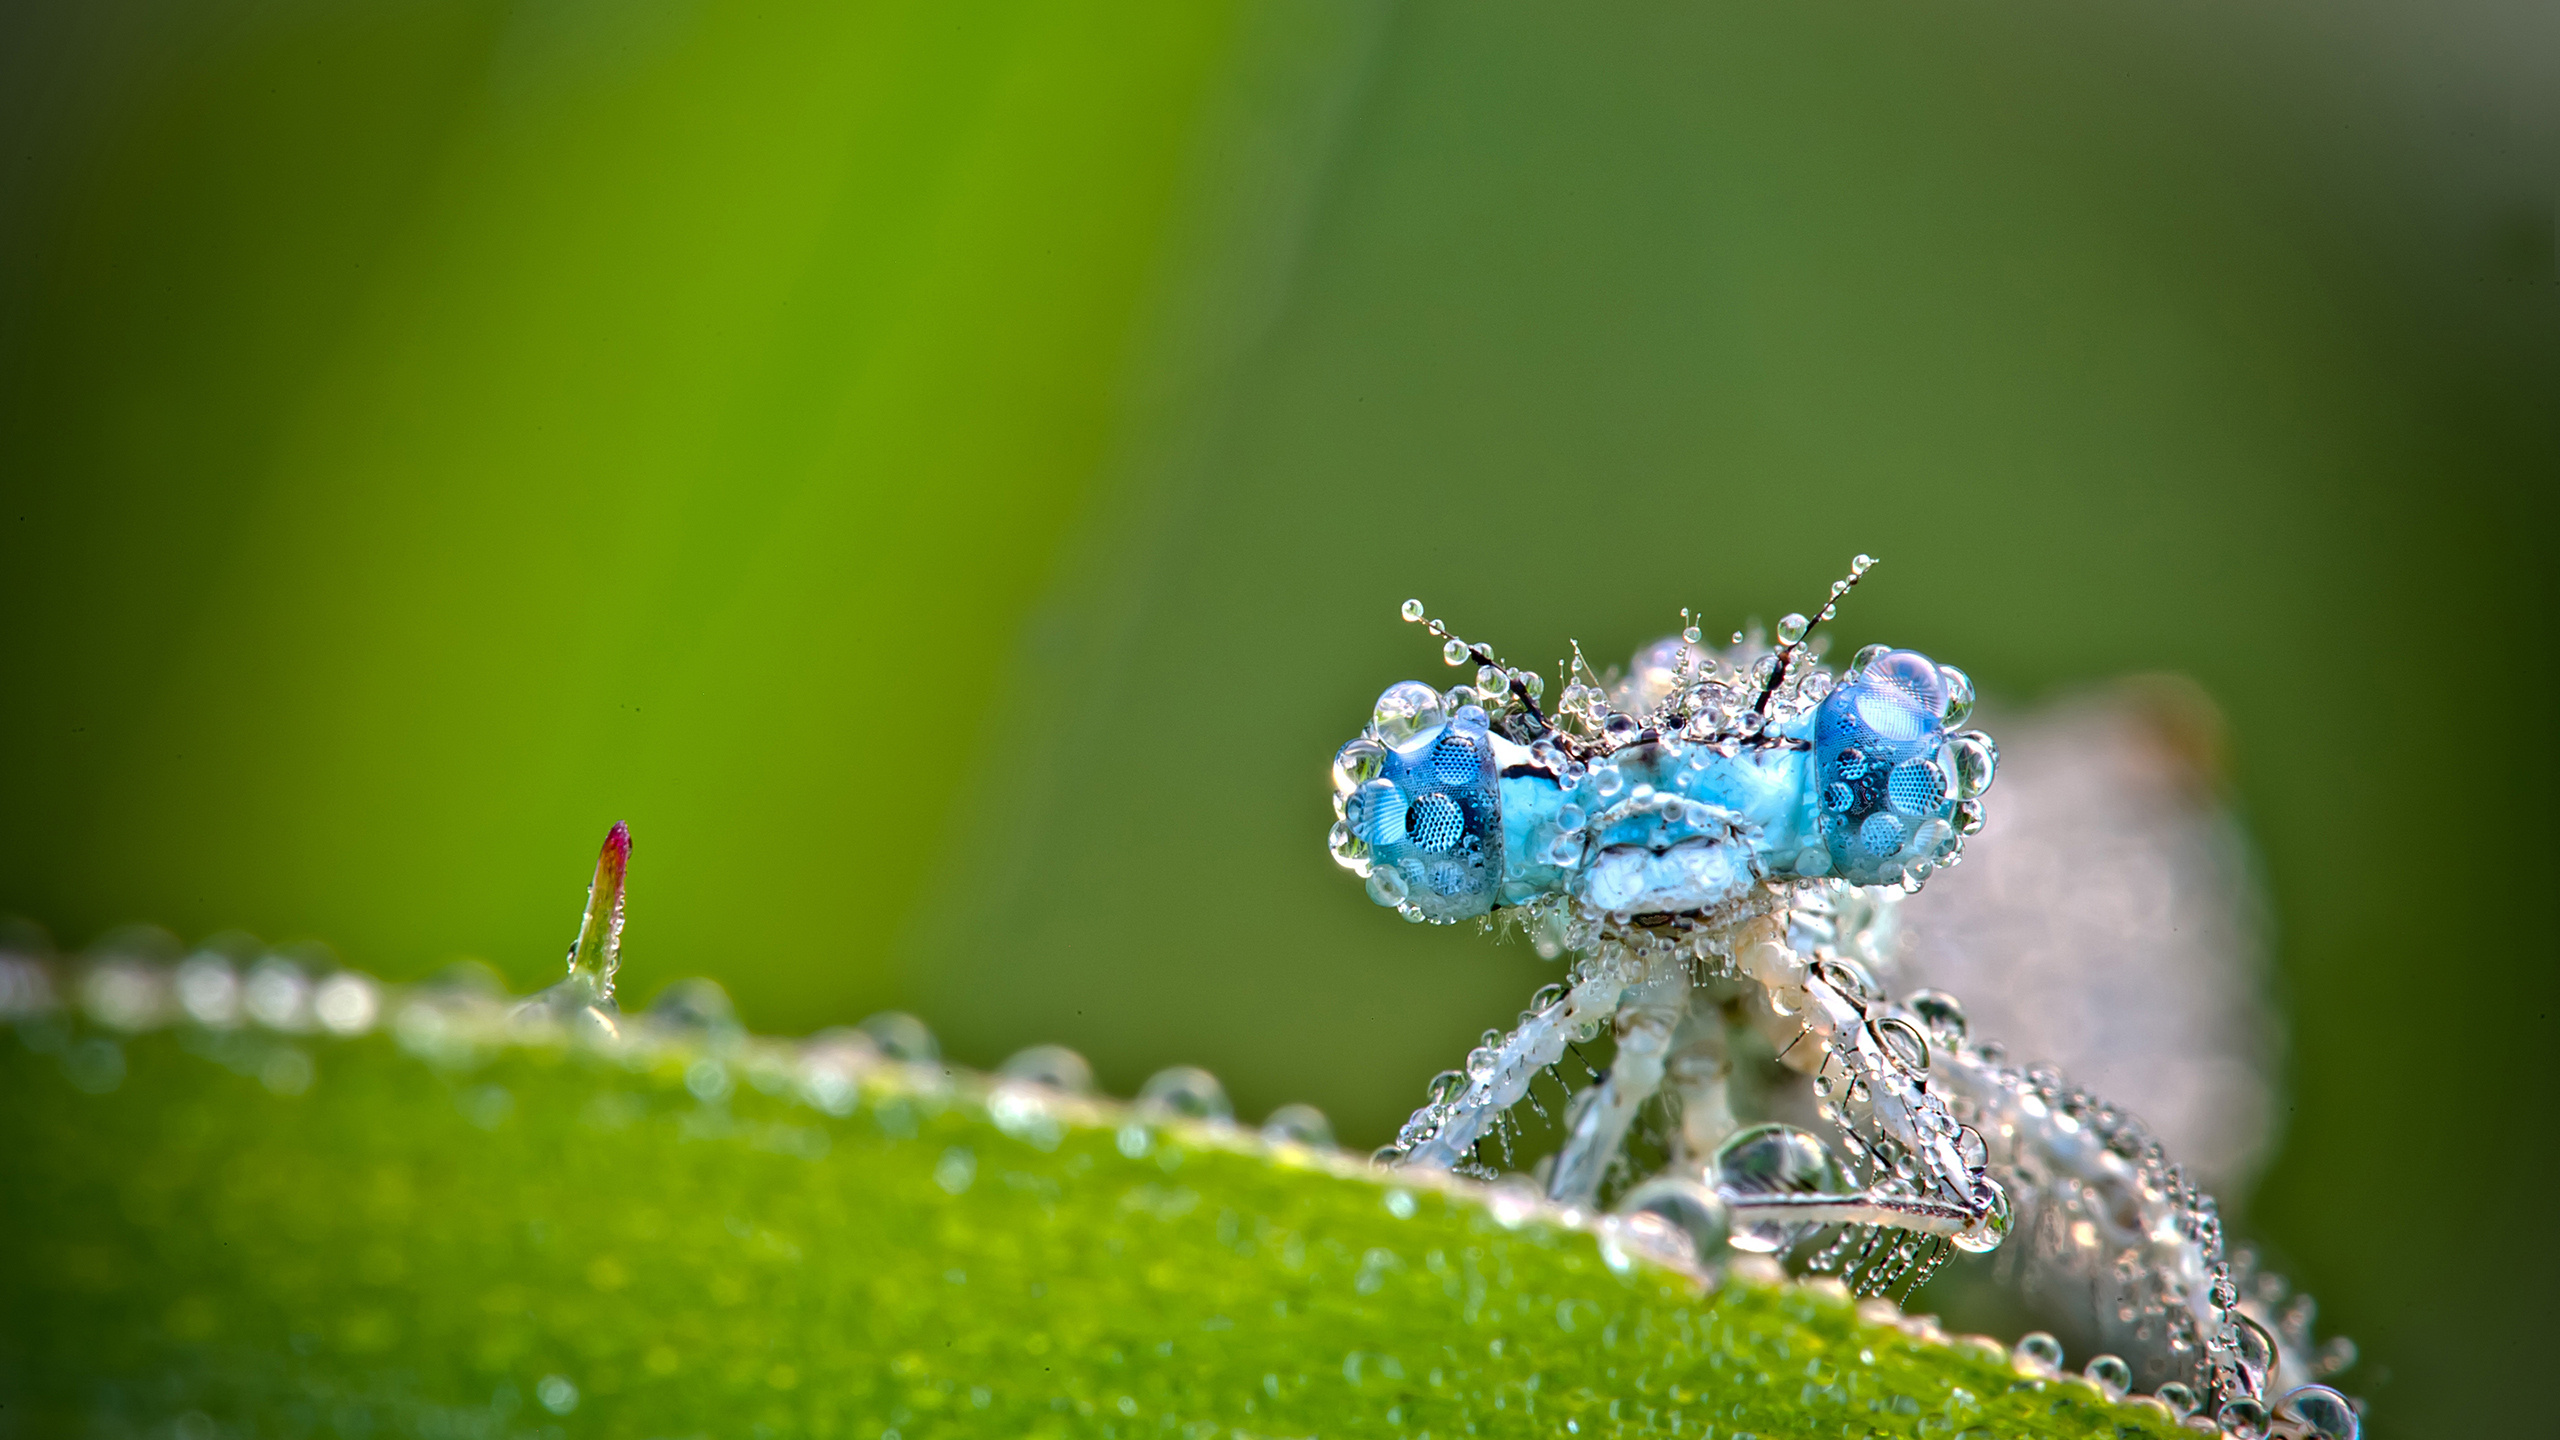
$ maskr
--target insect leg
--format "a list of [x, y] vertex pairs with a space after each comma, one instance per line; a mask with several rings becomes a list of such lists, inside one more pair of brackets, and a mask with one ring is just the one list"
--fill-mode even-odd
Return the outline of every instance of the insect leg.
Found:
[[1548, 1197], [1559, 1204], [1584, 1205], [1593, 1202], [1611, 1162], [1617, 1157], [1638, 1108], [1661, 1087], [1673, 1035], [1687, 1009], [1690, 990], [1686, 974], [1677, 969], [1628, 988], [1622, 1000], [1617, 1025], [1617, 1055], [1606, 1077], [1578, 1099], [1568, 1117], [1566, 1143], [1557, 1155]]
[[1709, 1161], [1723, 1141], [1738, 1128], [1729, 1088], [1732, 1066], [1727, 1047], [1724, 1007], [1702, 998], [1689, 1006], [1675, 1035], [1665, 1071], [1665, 1090], [1675, 1102], [1677, 1125], [1672, 1138], [1674, 1165], [1690, 1169]]
[[1530, 1016], [1498, 1045], [1481, 1048], [1469, 1057], [1466, 1085], [1457, 1094], [1419, 1109], [1399, 1134], [1397, 1145], [1405, 1165], [1449, 1169], [1468, 1158], [1477, 1139], [1526, 1094], [1531, 1081], [1562, 1057], [1583, 1027], [1614, 1016], [1633, 972], [1630, 959], [1592, 961], [1580, 980], [1564, 998]]

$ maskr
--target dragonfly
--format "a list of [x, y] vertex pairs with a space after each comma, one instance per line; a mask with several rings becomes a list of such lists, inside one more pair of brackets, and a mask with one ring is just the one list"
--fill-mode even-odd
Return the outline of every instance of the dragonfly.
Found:
[[[1875, 562], [1862, 554], [1816, 610], [1710, 645], [1693, 617], [1611, 677], [1595, 672], [1575, 645], [1551, 713], [1544, 676], [1460, 636], [1416, 599], [1401, 608], [1468, 677], [1447, 689], [1414, 679], [1390, 686], [1332, 764], [1331, 857], [1403, 920], [1517, 932], [1568, 971], [1432, 1086], [1378, 1162], [1503, 1182], [1542, 1077], [1563, 1093], [1559, 1144], [1527, 1176], [1556, 1206], [1615, 1211], [1706, 1266], [1735, 1251], [1783, 1259], [1872, 1295], [1914, 1291], [1954, 1255], [1996, 1251], [2027, 1213], [2036, 1222], [2044, 1286], [2087, 1296], [2090, 1326], [2118, 1347], [2089, 1361], [2088, 1376], [2118, 1395], [2138, 1389], [2234, 1434], [2354, 1435], [2354, 1405], [2320, 1381], [2340, 1350], [2313, 1346], [2306, 1304], [2274, 1317], [2227, 1250], [2217, 1206], [2138, 1119], [2043, 1067], [2013, 1068], [2002, 1046], [1970, 1035], [1961, 1002], [1936, 989], [1893, 993], [1900, 899], [1961, 862], [1999, 768], [1997, 743], [1969, 725], [1976, 698], [1970, 677], [1915, 650], [1871, 644], [1836, 671], [1822, 663], [1822, 629]], [[1582, 1057], [1604, 1035], [1612, 1045], [1604, 1067]], [[1566, 1080], [1566, 1056], [1580, 1060], [1587, 1084]], [[2057, 1269], [2087, 1284], [2052, 1287]]]

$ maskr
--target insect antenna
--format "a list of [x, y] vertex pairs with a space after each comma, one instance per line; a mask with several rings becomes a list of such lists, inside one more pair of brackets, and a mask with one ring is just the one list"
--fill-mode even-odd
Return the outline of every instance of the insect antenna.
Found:
[[[1781, 619], [1778, 629], [1781, 645], [1770, 675], [1754, 707], [1754, 712], [1764, 716], [1776, 691], [1783, 684], [1793, 658], [1807, 648], [1807, 643], [1820, 624], [1836, 617], [1838, 604], [1878, 560], [1863, 553], [1854, 558], [1850, 574], [1832, 584], [1827, 600], [1809, 621], [1793, 615]], [[1791, 628], [1796, 632], [1791, 636], [1787, 633]]]
[[1443, 622], [1429, 616], [1420, 599], [1407, 599], [1399, 613], [1408, 622], [1423, 624], [1431, 635], [1444, 641], [1444, 659], [1454, 667], [1472, 658], [1479, 667], [1491, 666], [1505, 675], [1507, 691], [1520, 702], [1539, 735], [1551, 733], [1554, 727], [1539, 705], [1530, 681], [1536, 675], [1510, 667], [1488, 647], [1465, 641], [1449, 630]]

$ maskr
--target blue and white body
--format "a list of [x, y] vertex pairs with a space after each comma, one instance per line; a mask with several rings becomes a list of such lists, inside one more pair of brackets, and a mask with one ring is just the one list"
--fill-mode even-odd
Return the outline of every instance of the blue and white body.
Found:
[[[1952, 729], [1970, 705], [1970, 684], [1915, 652], [1877, 648], [1839, 680], [1809, 666], [1765, 706], [1736, 711], [1732, 683], [1700, 678], [1637, 714], [1613, 708], [1580, 736], [1554, 723], [1538, 734], [1515, 693], [1468, 689], [1445, 696], [1415, 681], [1388, 690], [1367, 732], [1337, 756], [1335, 775], [1341, 813], [1334, 851], [1367, 877], [1372, 898], [1418, 919], [1444, 923], [1558, 899], [1613, 916], [1714, 916], [1768, 881], [1833, 878], [1867, 886], [1923, 878], [1957, 851], [1991, 769], [1988, 740]], [[1700, 652], [1688, 662], [1693, 675], [1721, 673], [1723, 659]], [[1511, 736], [1499, 732], [1486, 700], [1510, 705]], [[1621, 687], [1621, 699], [1644, 700], [1642, 688]]]

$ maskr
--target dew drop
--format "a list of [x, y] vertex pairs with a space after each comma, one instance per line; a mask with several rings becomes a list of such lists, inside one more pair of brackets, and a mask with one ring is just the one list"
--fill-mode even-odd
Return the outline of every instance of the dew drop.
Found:
[[1852, 566], [1853, 574], [1862, 575], [1877, 562], [1875, 557], [1861, 552], [1853, 560]]
[[1423, 602], [1417, 598], [1405, 600], [1399, 610], [1405, 622], [1421, 623], [1426, 617], [1426, 609]]
[[2022, 1336], [2013, 1348], [2013, 1358], [2017, 1361], [2038, 1369], [2059, 1371], [2064, 1361], [2064, 1351], [2060, 1342], [2048, 1332], [2032, 1331]]
[[1095, 1091], [1095, 1076], [1089, 1062], [1073, 1049], [1057, 1044], [1040, 1044], [1018, 1051], [1003, 1062], [997, 1073], [1001, 1078], [1039, 1086], [1065, 1094], [1084, 1095]]
[[2278, 1413], [2320, 1440], [2359, 1440], [2360, 1420], [2348, 1398], [2329, 1386], [2314, 1384], [2300, 1387], [2288, 1393], [2279, 1404]]
[[1367, 890], [1373, 901], [1382, 906], [1401, 909], [1409, 898], [1409, 887], [1403, 874], [1393, 866], [1379, 865], [1372, 868], [1367, 877]]
[[2182, 1382], [2168, 1381], [2157, 1387], [2156, 1396], [2176, 1418], [2183, 1420], [2197, 1413], [2200, 1406], [2195, 1392]]
[[244, 990], [244, 1003], [250, 1017], [266, 1028], [293, 1032], [308, 1028], [309, 984], [300, 969], [287, 960], [271, 956], [260, 961], [252, 968]]
[[1693, 1264], [1713, 1263], [1732, 1240], [1729, 1210], [1715, 1190], [1691, 1178], [1661, 1174], [1632, 1187], [1618, 1204], [1617, 1213], [1627, 1218], [1636, 1236], [1670, 1242], [1669, 1248], [1684, 1253]]
[[1776, 627], [1776, 636], [1781, 644], [1792, 645], [1801, 641], [1810, 627], [1806, 617], [1798, 613], [1789, 613], [1781, 618]]
[[238, 1023], [240, 1007], [240, 985], [228, 961], [218, 954], [204, 953], [191, 958], [175, 969], [172, 987], [181, 1008], [194, 1023], [209, 1028], [227, 1028]]
[[1954, 792], [1960, 800], [1977, 799], [1993, 784], [1998, 758], [1997, 747], [1989, 736], [1978, 730], [1959, 732], [1948, 743], [1955, 777]]
[[312, 1008], [323, 1029], [342, 1037], [360, 1035], [370, 1030], [379, 1011], [380, 999], [378, 989], [370, 979], [354, 971], [341, 971], [320, 984], [313, 995]]
[[1260, 1133], [1265, 1142], [1295, 1144], [1317, 1149], [1332, 1149], [1336, 1141], [1328, 1119], [1320, 1109], [1303, 1103], [1291, 1103], [1276, 1109], [1264, 1122]]
[[1471, 658], [1471, 651], [1465, 642], [1453, 637], [1445, 642], [1443, 652], [1444, 662], [1453, 667], [1462, 666]]
[[2261, 1440], [2268, 1433], [2269, 1418], [2265, 1407], [2255, 1399], [2244, 1396], [2226, 1401], [2221, 1407], [2217, 1417], [2223, 1430], [2238, 1440]]
[[1856, 651], [1851, 660], [1848, 674], [1855, 676], [1892, 653], [1892, 647], [1882, 644], [1871, 644]]
[[1890, 1060], [1907, 1074], [1924, 1075], [1929, 1067], [1929, 1051], [1927, 1043], [1916, 1027], [1896, 1017], [1887, 1017], [1867, 1023], [1868, 1035]]
[[[1763, 1124], [1741, 1130], [1720, 1145], [1713, 1160], [1717, 1189], [1733, 1197], [1788, 1193], [1838, 1193], [1854, 1189], [1844, 1168], [1824, 1143], [1808, 1132], [1781, 1124]], [[1778, 1253], [1795, 1242], [1800, 1227], [1765, 1221], [1736, 1223], [1728, 1240], [1733, 1248], [1758, 1253]]]
[[551, 1374], [542, 1378], [535, 1387], [536, 1398], [545, 1409], [556, 1415], [568, 1415], [578, 1406], [579, 1394], [577, 1387], [563, 1375]]
[[1392, 686], [1382, 694], [1373, 711], [1372, 723], [1378, 738], [1391, 746], [1445, 720], [1444, 702], [1439, 691], [1419, 681], [1405, 681]]
[[1951, 666], [1940, 665], [1939, 672], [1947, 697], [1941, 716], [1942, 727], [1951, 729], [1964, 723], [1970, 716], [1975, 704], [1975, 690], [1966, 673]]
[[733, 1004], [723, 988], [714, 980], [698, 976], [681, 978], [671, 982], [654, 997], [646, 1013], [654, 1023], [696, 1031], [735, 1031], [738, 1026]]
[[1332, 765], [1331, 782], [1337, 795], [1347, 795], [1363, 784], [1378, 777], [1382, 771], [1385, 753], [1384, 748], [1375, 741], [1363, 737], [1350, 741], [1338, 751]]
[[2112, 1354], [2101, 1354], [2091, 1359], [2083, 1369], [2084, 1376], [2097, 1385], [2101, 1392], [2110, 1400], [2120, 1400], [2129, 1392], [2133, 1378], [2131, 1368], [2125, 1360]]
[[1218, 1080], [1207, 1071], [1194, 1066], [1174, 1066], [1158, 1071], [1143, 1084], [1136, 1100], [1138, 1110], [1152, 1118], [1173, 1117], [1219, 1122], [1232, 1119], [1232, 1108]]
[[1912, 992], [1903, 1003], [1923, 1028], [1943, 1045], [1962, 1041], [1966, 1035], [1967, 1020], [1961, 1005], [1953, 995], [1934, 989], [1923, 989]]
[[893, 1011], [875, 1014], [861, 1021], [857, 1028], [870, 1037], [883, 1056], [891, 1060], [909, 1064], [930, 1065], [940, 1059], [938, 1041], [926, 1024], [913, 1015]]

